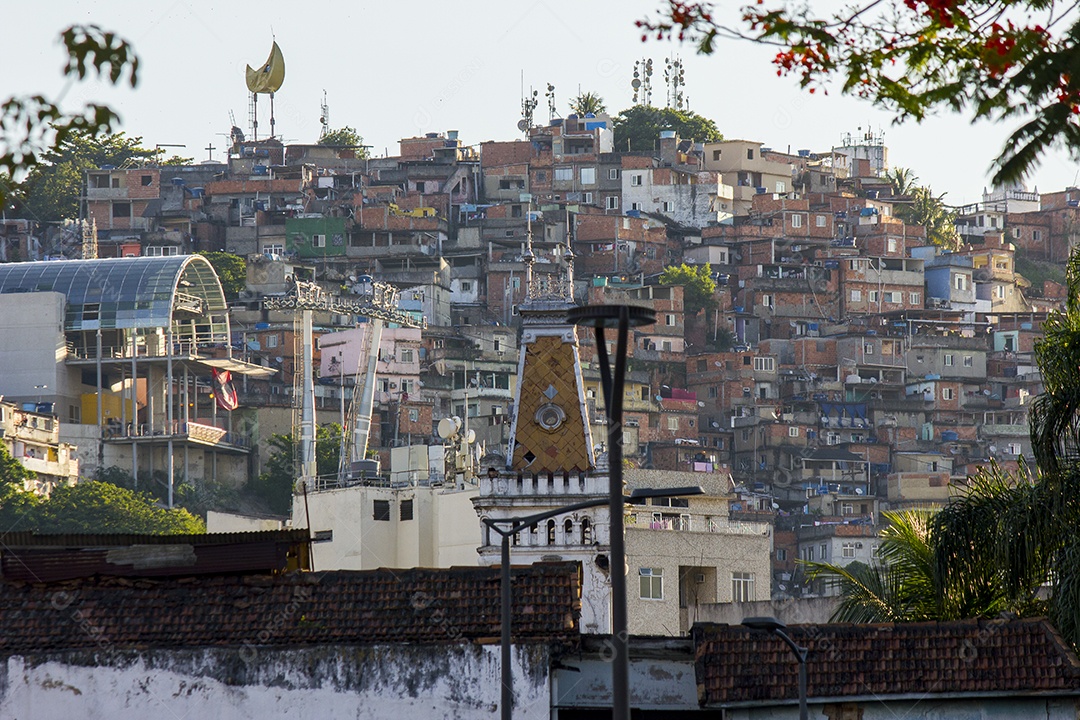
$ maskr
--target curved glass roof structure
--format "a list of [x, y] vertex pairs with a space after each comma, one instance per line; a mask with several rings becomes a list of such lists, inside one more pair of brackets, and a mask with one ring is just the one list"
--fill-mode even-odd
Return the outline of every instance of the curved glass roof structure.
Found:
[[173, 313], [180, 312], [187, 318], [202, 317], [204, 322], [227, 322], [227, 307], [220, 281], [208, 260], [198, 255], [10, 263], [0, 264], [0, 294], [56, 291], [66, 296], [65, 331], [167, 328], [177, 319]]

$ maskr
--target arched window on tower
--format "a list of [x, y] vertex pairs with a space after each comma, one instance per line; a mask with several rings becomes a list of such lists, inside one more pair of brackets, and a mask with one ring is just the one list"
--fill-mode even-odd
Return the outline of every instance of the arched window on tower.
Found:
[[581, 542], [586, 545], [591, 544], [592, 540], [591, 526], [589, 518], [582, 518], [581, 525]]
[[556, 525], [554, 519], [549, 519], [547, 523], [547, 545], [551, 545], [555, 544], [555, 531]]
[[573, 536], [573, 519], [567, 518], [564, 523], [564, 540], [566, 544], [571, 544]]

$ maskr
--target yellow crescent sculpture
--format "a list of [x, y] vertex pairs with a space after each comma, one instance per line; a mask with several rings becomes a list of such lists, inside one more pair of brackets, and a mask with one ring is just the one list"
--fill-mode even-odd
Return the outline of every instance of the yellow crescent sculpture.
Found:
[[279, 47], [275, 40], [269, 57], [262, 67], [257, 70], [248, 65], [246, 69], [246, 81], [249, 91], [254, 94], [267, 94], [276, 92], [282, 85], [285, 74], [285, 62]]

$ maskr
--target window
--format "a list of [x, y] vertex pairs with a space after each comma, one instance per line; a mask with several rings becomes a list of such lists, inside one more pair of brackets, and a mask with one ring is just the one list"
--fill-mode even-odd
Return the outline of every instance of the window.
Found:
[[674, 205], [671, 201], [663, 201], [661, 206], [664, 213], [669, 213], [673, 211]]
[[850, 290], [850, 300], [853, 302], [861, 302], [862, 298], [862, 290]]
[[855, 553], [856, 549], [854, 543], [844, 543], [842, 546], [842, 557], [845, 559], [851, 559], [855, 558], [856, 554]]
[[854, 515], [854, 507], [852, 503], [841, 503], [841, 516]]
[[608, 176], [609, 180], [615, 180], [619, 179], [620, 175], [620, 168], [609, 168], [608, 172]]
[[640, 211], [641, 209], [641, 203], [637, 202], [632, 202], [631, 205], [630, 209], [633, 211]]
[[948, 353], [943, 355], [943, 363], [945, 367], [950, 367], [954, 365], [954, 355]]
[[408, 418], [411, 423], [415, 423], [419, 422], [419, 409], [415, 408], [409, 408], [408, 413]]
[[580, 180], [583, 185], [591, 185], [596, 184], [596, 168], [592, 167], [584, 167], [580, 169]]
[[813, 562], [815, 558], [814, 555], [814, 549], [811, 545], [804, 550], [805, 560]]
[[152, 176], [148, 175], [144, 175], [140, 177], [141, 184], [144, 188], [152, 185]]
[[399, 511], [400, 520], [405, 521], [414, 520], [414, 503], [413, 499], [401, 500]]
[[795, 426], [788, 427], [789, 437], [796, 438], [794, 437], [799, 437], [800, 432], [799, 431], [799, 427]]
[[554, 169], [553, 179], [556, 181], [573, 181], [573, 168], [569, 166], [561, 166]]
[[643, 178], [642, 174], [632, 174], [630, 180], [630, 185], [633, 187], [638, 187], [642, 186], [643, 182]]
[[822, 215], [816, 215], [815, 218], [815, 222], [817, 227], [826, 227], [827, 221], [826, 216]]
[[962, 274], [957, 274], [953, 276], [954, 282], [954, 289], [961, 291], [966, 291], [968, 283], [967, 276]]
[[999, 299], [1004, 299], [1006, 294], [1004, 285], [999, 285], [994, 288], [995, 292], [995, 296]]
[[828, 546], [825, 542], [820, 545], [820, 557], [823, 562], [827, 561], [828, 557]]
[[284, 244], [280, 243], [268, 243], [263, 246], [263, 253], [269, 255], [280, 255], [284, 254], [285, 248]]
[[174, 246], [148, 246], [145, 250], [145, 255], [154, 257], [167, 256], [174, 256], [178, 255], [178, 248]]
[[1008, 443], [1008, 450], [1009, 454], [1016, 455], [1020, 455], [1022, 452], [1022, 447], [1020, 443]]
[[954, 400], [954, 392], [953, 388], [942, 388], [942, 400]]
[[776, 560], [782, 562], [786, 561], [787, 554], [786, 549], [782, 548], [778, 548], [775, 552]]
[[895, 238], [887, 238], [887, 252], [891, 253], [896, 252], [897, 246], [897, 242]]
[[769, 294], [762, 294], [761, 299], [763, 306], [768, 307], [774, 307], [773, 298], [774, 297]]
[[668, 429], [676, 432], [679, 428], [679, 421], [677, 416], [669, 416], [667, 419]]
[[775, 370], [775, 358], [769, 357], [754, 357], [754, 371], [771, 372]]
[[874, 347], [873, 343], [864, 343], [864, 354], [874, 354]]
[[593, 204], [593, 192], [584, 192], [582, 202], [586, 204]]
[[676, 324], [676, 316], [672, 314], [666, 314], [665, 319], [666, 325], [669, 327], [674, 327]]
[[722, 155], [722, 151], [718, 149], [713, 151], [713, 159], [714, 161], [718, 161], [720, 160]]
[[885, 301], [898, 304], [902, 303], [902, 292], [898, 291], [890, 291], [885, 293]]
[[267, 348], [274, 348], [278, 347], [279, 342], [279, 338], [277, 334], [274, 334], [267, 336]]
[[112, 218], [131, 218], [131, 202], [114, 202], [112, 205]]
[[826, 439], [828, 445], [838, 445], [840, 441], [840, 437], [838, 433], [832, 432], [828, 432]]
[[973, 356], [965, 355], [963, 358], [963, 367], [973, 367]]
[[916, 292], [909, 293], [909, 304], [914, 305], [919, 305], [920, 301], [920, 293]]
[[1032, 230], [1032, 237], [1033, 241], [1037, 242], [1041, 241], [1041, 230]]
[[802, 215], [796, 214], [791, 216], [791, 226], [794, 228], [798, 228], [802, 227]]
[[749, 160], [753, 160], [754, 158], [754, 150], [749, 148], [748, 148], [746, 152], [747, 158]]
[[879, 295], [879, 291], [872, 291], [874, 290], [868, 292], [868, 298], [869, 302], [874, 303], [878, 302]]
[[755, 599], [754, 590], [754, 578], [752, 573], [740, 572], [732, 572], [732, 602], [750, 602]]
[[326, 246], [326, 234], [313, 234], [312, 237], [312, 246], [322, 248]]
[[639, 568], [639, 594], [641, 599], [663, 600], [663, 570], [660, 568]]
[[617, 210], [619, 207], [619, 196], [608, 196], [605, 200], [605, 208], [608, 210]]
[[388, 500], [375, 500], [373, 503], [373, 516], [375, 521], [390, 521], [390, 504]]

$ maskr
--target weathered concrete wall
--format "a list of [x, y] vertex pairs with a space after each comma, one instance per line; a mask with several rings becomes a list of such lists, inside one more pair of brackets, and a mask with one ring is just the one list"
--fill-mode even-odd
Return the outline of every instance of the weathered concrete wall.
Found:
[[827, 623], [838, 605], [839, 599], [834, 597], [778, 600], [769, 600], [745, 603], [723, 603], [703, 604], [698, 606], [696, 620], [700, 622], [719, 623], [738, 625], [747, 617], [771, 616], [789, 625]]
[[[79, 718], [83, 720], [142, 720], [146, 718], [203, 718], [268, 720], [304, 717], [347, 718], [382, 720], [386, 718], [490, 718], [497, 715], [500, 694], [499, 645], [450, 644], [439, 646], [318, 647], [293, 650], [255, 648], [154, 651], [139, 653], [114, 652], [104, 645], [99, 651], [7, 658], [6, 671], [0, 678], [0, 717], [24, 720]], [[514, 647], [515, 718], [542, 720], [550, 717], [549, 652], [545, 646]], [[447, 628], [448, 640], [453, 640], [453, 628]]]

